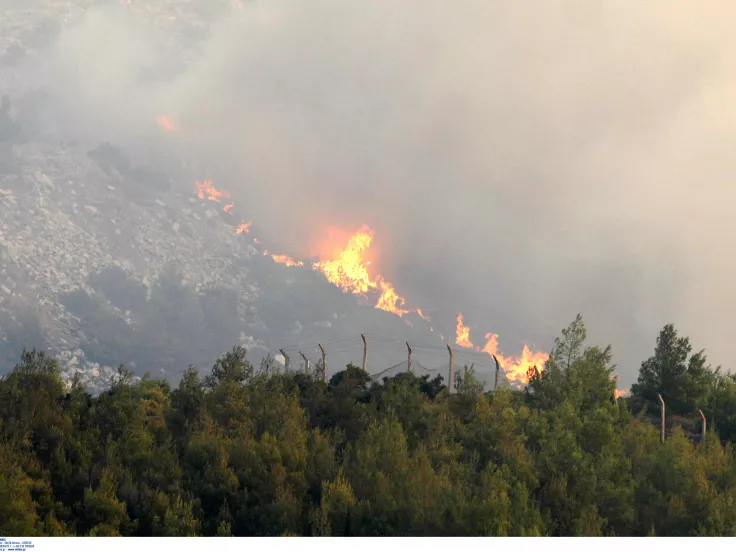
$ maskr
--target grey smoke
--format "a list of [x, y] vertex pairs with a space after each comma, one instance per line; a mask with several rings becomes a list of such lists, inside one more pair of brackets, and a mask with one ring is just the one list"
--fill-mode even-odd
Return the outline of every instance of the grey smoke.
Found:
[[[446, 335], [452, 333], [457, 312], [462, 311], [480, 345], [486, 332], [498, 332], [503, 353], [518, 354], [524, 341], [544, 349], [578, 311], [584, 313], [593, 343], [612, 343], [623, 383], [628, 386], [653, 345], [658, 330], [671, 320], [717, 363], [728, 365], [736, 350], [732, 335], [736, 290], [732, 284], [736, 189], [732, 184], [736, 70], [733, 33], [727, 23], [736, 12], [730, 3], [582, 1], [517, 1], [375, 0], [370, 2], [269, 0], [245, 2], [240, 10], [211, 9], [212, 25], [191, 29], [185, 50], [122, 5], [93, 8], [63, 32], [43, 56], [44, 64], [28, 65], [26, 78], [52, 90], [57, 103], [48, 117], [49, 128], [95, 143], [109, 139], [149, 156], [173, 150], [233, 193], [237, 205], [269, 249], [297, 256], [312, 255], [328, 224], [351, 230], [365, 223], [375, 230], [381, 271], [412, 304], [423, 308]], [[165, 136], [153, 121], [162, 112], [185, 130]]]

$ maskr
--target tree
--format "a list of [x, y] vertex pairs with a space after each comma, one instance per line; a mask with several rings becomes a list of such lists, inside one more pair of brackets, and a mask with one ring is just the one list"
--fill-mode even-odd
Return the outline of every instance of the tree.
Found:
[[37, 534], [37, 526], [39, 519], [37, 512], [37, 506], [32, 497], [33, 481], [20, 467], [18, 460], [12, 452], [11, 448], [0, 443], [0, 535], [31, 536]]
[[330, 388], [346, 390], [352, 394], [357, 393], [361, 396], [366, 390], [371, 381], [371, 376], [364, 370], [352, 364], [348, 364], [345, 369], [334, 374], [330, 379], [328, 384]]
[[205, 381], [205, 385], [210, 388], [214, 388], [221, 382], [227, 382], [241, 384], [253, 376], [253, 367], [247, 359], [247, 350], [241, 346], [235, 346], [232, 350], [219, 358], [213, 367], [210, 375], [206, 376]]
[[555, 346], [542, 372], [533, 369], [527, 388], [527, 392], [533, 403], [545, 409], [553, 409], [557, 406], [566, 402], [571, 404], [578, 412], [591, 411], [601, 406], [612, 402], [614, 396], [615, 382], [612, 377], [614, 367], [610, 365], [612, 358], [612, 351], [610, 345], [603, 349], [596, 347], [584, 347], [587, 333], [582, 317], [579, 313], [576, 318], [567, 328], [562, 330], [562, 336], [555, 339]]
[[678, 418], [685, 426], [696, 422], [698, 429], [674, 427], [663, 445], [656, 424], [630, 413], [627, 400], [613, 401], [612, 349], [586, 345], [583, 320], [579, 315], [561, 334], [543, 371], [534, 371], [526, 392], [503, 390], [484, 394], [471, 366], [460, 372], [457, 395], [443, 392], [440, 380], [405, 372], [369, 385], [369, 375], [351, 364], [326, 383], [308, 375], [271, 370], [269, 361], [255, 374], [242, 348], [235, 348], [217, 361], [205, 387], [193, 367], [187, 370], [177, 388], [149, 377], [134, 381], [124, 369], [108, 391], [92, 397], [77, 382], [69, 388], [62, 384], [54, 360], [36, 351], [25, 351], [18, 366], [0, 382], [0, 534], [125, 536], [366, 535], [438, 536], [461, 535], [736, 535], [736, 454], [736, 383], [733, 376], [710, 370], [704, 354], [678, 353], [679, 337], [665, 336], [656, 358], [645, 365], [656, 368], [660, 360], [678, 363], [682, 408], [703, 407], [710, 431], [731, 442], [698, 439], [699, 419]]
[[578, 313], [575, 319], [567, 328], [562, 330], [562, 337], [555, 338], [555, 346], [551, 356], [561, 369], [565, 369], [569, 370], [582, 353], [584, 343], [587, 337], [587, 330], [583, 321], [582, 315]]
[[457, 394], [474, 398], [480, 396], [483, 392], [484, 386], [484, 382], [480, 381], [477, 376], [474, 365], [465, 365], [463, 369], [455, 373], [454, 380], [454, 386]]
[[688, 337], [679, 337], [673, 324], [668, 324], [662, 330], [657, 339], [654, 355], [642, 363], [637, 382], [632, 387], [632, 398], [635, 405], [641, 405], [647, 402], [655, 404], [658, 402], [657, 394], [661, 394], [667, 405], [668, 410], [674, 413], [687, 414], [693, 413], [705, 401], [710, 373], [705, 365], [706, 359], [703, 350], [691, 356], [688, 362], [688, 357], [692, 348]]

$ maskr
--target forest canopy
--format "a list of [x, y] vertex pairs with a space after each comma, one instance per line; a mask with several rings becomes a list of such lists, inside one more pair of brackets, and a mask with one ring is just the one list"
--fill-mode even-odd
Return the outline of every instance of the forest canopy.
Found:
[[[24, 351], [19, 364], [0, 382], [0, 535], [176, 536], [321, 535], [345, 536], [454, 535], [736, 535], [736, 497], [736, 381], [708, 365], [704, 351], [693, 353], [691, 343], [668, 324], [660, 333], [652, 357], [644, 361], [630, 398], [616, 398], [611, 347], [590, 346], [580, 315], [561, 334], [546, 365], [532, 371], [527, 388], [484, 394], [472, 367], [459, 370], [454, 393], [450, 395], [441, 377], [432, 380], [406, 373], [378, 382], [352, 364], [325, 383], [311, 373], [283, 373], [269, 358], [254, 368], [242, 346], [231, 349], [205, 374], [190, 366], [177, 386], [147, 377], [135, 384], [122, 366], [111, 389], [93, 398], [78, 382], [64, 386], [55, 360], [38, 351]], [[658, 394], [667, 403], [666, 436], [661, 442]], [[702, 433], [701, 411], [708, 421], [706, 435]]]

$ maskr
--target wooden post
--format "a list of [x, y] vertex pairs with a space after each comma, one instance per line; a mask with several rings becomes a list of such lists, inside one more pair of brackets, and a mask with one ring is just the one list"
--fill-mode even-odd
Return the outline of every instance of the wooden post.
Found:
[[281, 353], [285, 360], [285, 366], [284, 364], [285, 370], [286, 372], [290, 371], [290, 359], [289, 355], [286, 354], [283, 349], [279, 349], [280, 353]]
[[702, 419], [702, 433], [701, 442], [705, 441], [707, 427], [706, 420], [706, 418], [702, 410], [699, 410], [700, 415]]
[[407, 347], [408, 351], [408, 372], [412, 373], [413, 372], [412, 367], [412, 350], [408, 342], [406, 342]]
[[449, 379], [448, 388], [450, 395], [453, 391], [454, 383], [454, 352], [448, 344], [447, 347], [450, 356], [449, 359], [449, 372], [448, 377]]
[[658, 394], [658, 397], [661, 404], [661, 442], [664, 443], [665, 439], [665, 403], [661, 396], [661, 394]]
[[363, 358], [362, 369], [367, 372], [367, 366], [368, 352], [367, 347], [368, 347], [366, 338], [364, 334], [360, 334], [364, 345], [363, 350]]
[[310, 362], [308, 358], [300, 351], [300, 355], [301, 355], [305, 362], [305, 371], [307, 374], [310, 373]]
[[496, 367], [495, 375], [494, 388], [494, 392], [497, 391], [498, 387], [500, 368], [500, 364], [496, 356], [494, 354], [493, 357]]
[[322, 344], [318, 344], [319, 347], [322, 353], [322, 360], [323, 380], [326, 384], [327, 380], [327, 371], [326, 352], [324, 347]]

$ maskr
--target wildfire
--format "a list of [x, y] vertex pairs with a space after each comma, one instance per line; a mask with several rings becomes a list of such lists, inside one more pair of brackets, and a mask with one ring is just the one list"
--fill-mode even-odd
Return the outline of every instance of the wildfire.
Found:
[[[303, 262], [294, 259], [286, 255], [274, 254], [270, 254], [271, 257], [275, 262], [286, 265], [288, 267], [299, 266], [303, 266], [304, 264]], [[266, 251], [264, 254], [268, 254]]]
[[[221, 191], [214, 187], [213, 183], [209, 179], [202, 182], [196, 182], [196, 188], [199, 199], [205, 199], [219, 203], [221, 202], [221, 198], [229, 199], [230, 195], [228, 191]], [[232, 207], [229, 205], [225, 207]]]
[[370, 278], [366, 264], [363, 260], [363, 252], [369, 248], [373, 237], [373, 232], [364, 225], [357, 233], [350, 238], [348, 244], [339, 254], [336, 260], [320, 261], [313, 263], [313, 268], [322, 272], [329, 281], [339, 287], [345, 292], [350, 292], [357, 295], [364, 295], [371, 289], [375, 288], [376, 284]]
[[528, 383], [528, 370], [535, 367], [541, 371], [550, 355], [540, 352], [534, 352], [525, 344], [520, 357], [506, 357], [498, 352], [498, 334], [490, 333], [485, 335], [486, 343], [482, 348], [474, 346], [470, 339], [470, 329], [463, 322], [463, 316], [459, 313], [457, 318], [456, 333], [456, 344], [462, 347], [484, 352], [496, 358], [509, 379], [522, 383]]
[[411, 311], [400, 308], [405, 306], [405, 299], [397, 294], [392, 285], [384, 280], [379, 280], [379, 284], [381, 289], [381, 294], [376, 305], [376, 308], [402, 316], [402, 315]]
[[344, 291], [363, 296], [367, 295], [369, 291], [378, 291], [380, 294], [375, 308], [376, 308], [402, 316], [410, 311], [402, 308], [405, 304], [405, 299], [397, 294], [393, 286], [379, 275], [375, 279], [371, 278], [367, 268], [370, 263], [364, 257], [364, 253], [370, 248], [374, 233], [365, 224], [350, 238], [346, 247], [339, 252], [336, 259], [332, 260], [320, 261], [313, 263], [313, 269], [321, 271], [329, 281]]
[[[392, 284], [379, 275], [372, 277], [367, 269], [371, 264], [366, 255], [372, 244], [374, 232], [364, 224], [356, 233], [349, 237], [347, 245], [336, 253], [333, 259], [315, 261], [312, 265], [312, 269], [322, 272], [326, 279], [344, 291], [357, 295], [366, 296], [370, 293], [378, 293], [378, 299], [374, 307], [400, 316], [412, 312], [416, 313], [427, 322], [431, 320], [419, 309], [405, 309], [406, 300], [398, 294]], [[511, 380], [522, 383], [528, 383], [528, 370], [535, 367], [541, 370], [549, 357], [547, 353], [535, 352], [525, 345], [519, 357], [506, 357], [498, 352], [498, 334], [486, 333], [486, 343], [482, 348], [475, 346], [470, 339], [470, 328], [464, 325], [463, 315], [459, 313], [457, 317], [455, 343], [462, 347], [489, 354], [497, 359], [500, 365]], [[195, 184], [198, 197], [219, 203], [230, 198], [229, 192], [217, 190], [209, 179]], [[264, 249], [263, 254], [288, 267], [304, 266], [304, 263], [286, 255], [273, 254]], [[236, 234], [250, 233], [251, 221], [236, 227]], [[228, 203], [222, 208], [229, 213], [234, 204]], [[616, 390], [617, 397], [625, 394], [629, 390]], [[259, 244], [259, 239], [253, 238], [254, 243]], [[445, 336], [440, 333], [440, 337], [444, 342]]]
[[619, 379], [618, 375], [611, 376], [611, 380], [615, 382], [616, 386], [614, 390], [614, 395], [616, 399], [628, 395], [630, 391], [628, 388], [618, 389], [618, 379]]
[[156, 119], [157, 124], [167, 132], [177, 132], [180, 130], [167, 116], [163, 115], [158, 115]]
[[467, 348], [475, 349], [475, 347], [470, 340], [470, 331], [469, 327], [463, 325], [463, 316], [460, 312], [457, 317], [456, 334], [456, 344], [462, 347]]

